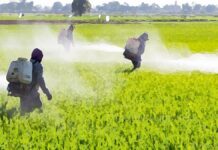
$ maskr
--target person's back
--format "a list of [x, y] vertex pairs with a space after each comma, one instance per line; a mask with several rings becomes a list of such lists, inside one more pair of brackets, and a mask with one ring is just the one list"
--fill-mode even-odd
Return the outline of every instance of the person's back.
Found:
[[36, 91], [36, 93], [39, 89], [40, 86], [42, 90], [45, 94], [47, 94], [49, 93], [49, 91], [46, 87], [43, 76], [43, 68], [42, 64], [32, 59], [31, 60], [31, 61], [33, 65], [32, 83], [31, 82], [30, 86], [32, 90], [32, 91]]
[[73, 32], [75, 27], [72, 25], [71, 25], [67, 28], [69, 29], [63, 29], [59, 34], [58, 39], [58, 43], [64, 45], [62, 46], [66, 49], [64, 50], [70, 50], [72, 48], [73, 42]]
[[141, 56], [144, 52], [145, 48], [145, 43], [148, 39], [148, 34], [146, 33], [144, 33], [137, 38], [137, 39], [140, 43], [138, 49], [137, 54], [132, 54], [125, 46], [125, 50], [124, 54], [125, 58], [129, 59], [131, 60], [133, 65], [133, 69], [131, 70], [134, 70], [138, 68], [140, 68], [141, 64]]
[[140, 40], [140, 45], [138, 49], [139, 51], [138, 55], [142, 55], [144, 53], [145, 47], [145, 43], [148, 39], [148, 34], [146, 33], [144, 33], [138, 37], [139, 42]]
[[38, 49], [34, 49], [33, 53], [32, 51], [31, 61], [33, 65], [32, 81], [30, 85], [28, 85], [29, 87], [29, 92], [28, 92], [24, 94], [20, 97], [21, 109], [21, 110], [23, 113], [32, 111], [36, 108], [40, 108], [42, 107], [42, 103], [40, 99], [40, 94], [38, 93], [39, 87], [42, 89], [43, 93], [47, 95], [48, 100], [52, 100], [52, 96], [49, 91], [46, 87], [45, 82], [43, 76], [43, 68], [41, 63], [43, 56], [42, 52]]

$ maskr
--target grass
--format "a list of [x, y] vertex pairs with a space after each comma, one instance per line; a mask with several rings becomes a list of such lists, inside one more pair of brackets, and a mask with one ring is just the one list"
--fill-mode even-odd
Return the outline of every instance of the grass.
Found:
[[218, 50], [218, 44], [217, 46], [218, 40], [218, 36], [217, 38], [218, 31], [216, 26], [218, 25], [217, 23], [172, 23], [170, 24], [158, 24], [154, 25], [159, 29], [162, 38], [168, 47], [179, 47], [179, 45], [183, 45], [189, 48], [191, 51], [196, 52], [213, 52]]
[[[45, 59], [43, 62], [45, 71], [45, 75], [48, 86], [51, 90], [53, 95], [53, 99], [50, 103], [43, 95], [43, 114], [37, 111], [25, 116], [20, 116], [18, 111], [19, 101], [15, 98], [7, 97], [5, 89], [0, 92], [0, 149], [146, 149], [217, 149], [218, 145], [217, 127], [218, 127], [217, 113], [218, 83], [216, 74], [206, 74], [198, 72], [189, 72], [169, 74], [162, 74], [154, 72], [142, 67], [140, 70], [129, 74], [124, 72], [124, 70], [131, 67], [130, 64], [110, 63], [78, 63], [64, 62], [57, 60], [53, 61]], [[218, 38], [216, 23], [147, 23], [147, 24], [105, 25], [77, 25], [75, 36], [79, 39], [85, 39], [92, 42], [102, 40], [122, 47], [129, 36], [136, 36], [144, 31], [148, 31], [152, 38], [152, 33], [159, 33], [161, 38], [168, 48], [174, 48], [189, 47], [192, 52], [214, 52], [218, 47], [216, 41]], [[13, 26], [0, 26], [0, 41], [4, 41], [5, 37], [12, 35], [20, 35], [18, 40], [25, 44], [25, 49], [4, 47], [1, 43], [0, 57], [1, 59], [0, 66], [1, 64], [0, 72], [5, 72], [11, 59], [15, 58], [21, 55], [26, 57], [29, 56], [29, 50], [28, 39], [34, 35], [33, 30], [38, 32], [46, 26], [30, 25]], [[50, 29], [56, 33], [65, 25], [51, 25]], [[11, 110], [15, 110], [14, 114]]]
[[[106, 41], [117, 45], [123, 47], [125, 42], [128, 38], [133, 36], [137, 37], [144, 32], [148, 32], [152, 38], [154, 32], [158, 34], [161, 38], [166, 46], [173, 49], [176, 48], [187, 48], [191, 50], [189, 51], [196, 52], [216, 52], [218, 48], [218, 36], [217, 38], [218, 31], [217, 27], [218, 23], [214, 22], [204, 22], [200, 23], [155, 23], [133, 24], [121, 24], [115, 25], [107, 24], [103, 25], [99, 24], [80, 24], [76, 25], [75, 33], [77, 38], [85, 38], [85, 39], [93, 42], [96, 41]], [[3, 35], [8, 35], [6, 36], [12, 35], [15, 33], [23, 34], [24, 33], [30, 36], [32, 36], [35, 30], [40, 32], [40, 28], [36, 25], [32, 25], [32, 28], [30, 28], [31, 25], [13, 25], [9, 26], [1, 26], [0, 31]], [[49, 26], [57, 35], [60, 28], [66, 27], [65, 25], [53, 25]], [[47, 28], [46, 24], [40, 26]]]
[[[79, 148], [84, 149], [91, 148], [102, 149], [107, 148], [116, 149], [120, 147], [128, 149], [131, 148], [169, 148], [214, 149], [217, 145], [217, 137], [216, 133], [217, 121], [217, 88], [218, 84], [216, 75], [211, 75], [196, 73], [188, 74], [184, 73], [168, 75], [164, 75], [144, 70], [129, 74], [122, 73], [123, 64], [116, 66], [97, 64], [78, 64], [71, 66], [77, 71], [87, 87], [91, 88], [93, 94], [86, 88], [81, 95], [73, 91], [65, 89], [69, 84], [64, 84], [58, 88], [53, 90], [54, 98], [52, 102], [46, 102], [44, 99], [44, 111], [42, 114], [35, 112], [26, 117], [15, 116], [9, 121], [5, 113], [1, 123], [1, 129], [2, 133], [1, 140], [1, 149], [7, 148], [11, 149], [18, 148], [33, 148], [42, 149], [46, 147], [61, 149]], [[58, 76], [64, 76], [59, 72], [64, 71], [64, 68], [58, 71]], [[12, 100], [9, 106], [14, 106]], [[92, 68], [94, 67], [100, 68], [97, 70]], [[5, 97], [1, 97], [3, 101]]]
[[132, 25], [134, 24], [120, 25], [78, 25], [77, 29], [76, 29], [82, 37], [86, 37], [89, 40], [93, 41], [97, 41], [101, 40], [111, 42], [123, 47], [128, 37], [132, 37], [133, 36], [137, 37], [144, 32], [148, 32], [152, 39], [153, 33], [157, 33], [161, 38], [166, 46], [171, 49], [176, 48], [187, 48], [191, 50], [189, 51], [196, 52], [214, 52], [218, 50], [218, 36], [217, 38], [218, 31], [217, 27], [218, 23], [148, 23], [146, 24], [140, 24]]
[[[149, 21], [160, 22], [191, 22], [195, 21], [198, 22], [217, 21], [218, 19], [218, 17], [216, 16], [202, 16], [196, 15], [198, 16], [192, 15], [188, 16], [180, 15], [176, 16], [170, 15], [137, 15], [131, 15], [127, 16], [123, 15], [110, 15], [110, 18], [111, 22], [121, 23], [132, 22], [145, 22]], [[105, 14], [101, 16], [101, 19], [98, 18], [98, 15], [94, 14], [87, 14], [83, 16], [77, 16], [69, 17], [70, 13], [68, 14], [28, 14], [30, 13], [25, 14], [25, 16], [21, 18], [19, 18], [19, 14], [13, 14], [2, 13], [4, 14], [0, 14], [0, 20], [51, 20], [49, 21], [56, 20], [62, 20], [83, 21], [95, 23], [105, 23], [105, 19], [106, 15]]]

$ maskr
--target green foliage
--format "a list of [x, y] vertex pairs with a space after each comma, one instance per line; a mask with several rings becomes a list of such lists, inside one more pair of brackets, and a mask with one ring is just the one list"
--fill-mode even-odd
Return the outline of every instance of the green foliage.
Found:
[[73, 12], [75, 16], [83, 16], [81, 15], [87, 12], [90, 12], [91, 8], [91, 3], [87, 0], [73, 0], [72, 5], [72, 12]]
[[218, 44], [217, 46], [218, 41], [218, 37], [217, 36], [218, 32], [217, 23], [170, 23], [166, 24], [157, 24], [155, 25], [159, 30], [161, 34], [162, 39], [163, 39], [168, 47], [174, 47], [176, 48], [182, 45], [188, 48], [194, 52], [213, 52], [218, 50]]
[[[61, 63], [57, 61], [46, 60], [46, 55], [43, 63], [45, 67], [45, 74], [46, 80], [53, 94], [54, 99], [50, 102], [46, 101], [46, 97], [42, 95], [43, 103], [43, 112], [36, 111], [25, 116], [20, 116], [19, 111], [19, 101], [15, 98], [7, 97], [5, 90], [0, 89], [0, 149], [211, 149], [218, 149], [218, 138], [217, 134], [218, 122], [217, 104], [218, 94], [218, 82], [216, 74], [205, 74], [197, 72], [189, 72], [170, 74], [162, 74], [150, 71], [144, 68], [129, 74], [123, 70], [130, 68], [130, 65], [109, 63]], [[168, 47], [185, 45], [189, 44], [193, 51], [201, 51], [198, 46], [199, 41], [202, 41], [202, 35], [204, 35], [202, 46], [207, 46], [205, 52], [217, 50], [218, 45], [210, 41], [205, 40], [207, 35], [212, 41], [217, 39], [217, 32], [216, 23], [183, 23], [179, 24], [161, 23], [151, 23], [153, 24], [105, 25], [77, 25], [75, 32], [76, 37], [85, 38], [89, 41], [99, 41], [99, 39], [121, 46], [128, 36], [137, 35], [145, 30], [151, 33], [158, 30], [164, 42]], [[8, 65], [11, 59], [20, 55], [28, 56], [29, 51], [23, 50], [2, 48], [2, 44], [0, 44], [0, 57], [1, 61], [0, 72], [5, 72]], [[36, 26], [1, 26], [0, 29], [1, 34], [0, 41], [7, 35], [13, 35], [12, 32], [22, 36], [23, 30], [27, 31], [24, 36], [29, 37], [33, 36], [32, 29], [39, 31]], [[57, 32], [63, 25], [50, 26], [52, 31]], [[188, 31], [190, 31], [189, 35], [185, 36]], [[189, 43], [192, 38], [195, 39]], [[28, 42], [23, 39], [24, 43]], [[211, 31], [210, 34], [206, 31]]]
[[[216, 79], [218, 75], [194, 73], [189, 74], [183, 73], [173, 74], [169, 75], [165, 74], [160, 74], [148, 71], [138, 71], [131, 74], [123, 73], [123, 69], [129, 66], [118, 65], [114, 66], [110, 64], [76, 64], [71, 67], [76, 69], [80, 76], [84, 80], [87, 87], [91, 88], [95, 95], [86, 96], [80, 95], [76, 93], [63, 90], [61, 86], [54, 90], [54, 99], [50, 104], [44, 100], [44, 113], [39, 113], [35, 112], [25, 117], [15, 116], [10, 119], [3, 115], [4, 119], [0, 121], [1, 148], [17, 149], [22, 148], [29, 149], [33, 148], [40, 149], [48, 148], [57, 149], [95, 149], [102, 149], [106, 148], [117, 149], [121, 148], [130, 149], [141, 149], [145, 148], [158, 149], [175, 149], [179, 148], [184, 149], [214, 149], [218, 146], [217, 143], [217, 92], [218, 83]], [[89, 95], [88, 90], [85, 92]]]
[[77, 33], [81, 36], [86, 38], [91, 41], [105, 41], [109, 42], [114, 43], [122, 47], [124, 46], [124, 44], [129, 37], [137, 36], [144, 32], [148, 32], [152, 40], [155, 40], [156, 37], [153, 35], [160, 36], [167, 48], [172, 49], [188, 49], [193, 52], [216, 52], [218, 49], [218, 23], [146, 23], [144, 24], [135, 24], [113, 25], [78, 25], [75, 31]]
[[[155, 22], [202, 22], [213, 22], [218, 20], [218, 17], [216, 16], [170, 16], [150, 15], [143, 15], [135, 16], [115, 15], [111, 15], [110, 17], [111, 23], [124, 23], [122, 24], [129, 23], [136, 23]], [[100, 21], [99, 20], [98, 15], [94, 14], [92, 14], [88, 15], [88, 14], [81, 16], [75, 16], [71, 18], [70, 19], [68, 15], [59, 14], [61, 15], [55, 14], [35, 14], [27, 13], [29, 14], [25, 14], [25, 16], [21, 18], [18, 18], [18, 14], [0, 14], [0, 20], [66, 20], [79, 21], [83, 21], [91, 23], [105, 23], [105, 15], [102, 15]]]

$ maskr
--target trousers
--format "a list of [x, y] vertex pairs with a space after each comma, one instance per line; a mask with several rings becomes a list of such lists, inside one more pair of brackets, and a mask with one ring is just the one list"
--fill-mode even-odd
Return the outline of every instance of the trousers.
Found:
[[21, 113], [27, 113], [31, 112], [35, 109], [38, 108], [39, 110], [42, 106], [42, 103], [40, 98], [40, 94], [38, 93], [33, 94], [35, 95], [31, 94], [25, 95], [20, 97], [20, 105]]

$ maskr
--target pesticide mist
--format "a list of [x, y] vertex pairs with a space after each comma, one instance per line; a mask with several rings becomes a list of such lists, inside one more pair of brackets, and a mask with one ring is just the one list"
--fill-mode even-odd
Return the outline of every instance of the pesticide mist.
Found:
[[[210, 73], [218, 73], [218, 56], [215, 54], [209, 54], [203, 53], [205, 54], [198, 53], [193, 55], [188, 48], [182, 48], [174, 50], [168, 50], [165, 46], [161, 40], [159, 35], [156, 33], [150, 33], [150, 40], [146, 43], [146, 47], [145, 52], [143, 56], [143, 64], [147, 67], [156, 71], [165, 72], [191, 71], [198, 71]], [[35, 36], [34, 45], [40, 45], [45, 51], [51, 59], [59, 58], [64, 61], [75, 62], [97, 62], [101, 63], [101, 62], [124, 63], [131, 63], [123, 58], [123, 54], [125, 42], [123, 47], [119, 47], [115, 45], [105, 42], [88, 42], [84, 40], [79, 40], [75, 39], [73, 48], [69, 51], [65, 51], [62, 46], [57, 44], [57, 38], [56, 40], [57, 35], [52, 32], [48, 29], [44, 29], [44, 31], [48, 36], [50, 38], [41, 37], [39, 38], [37, 34]], [[35, 39], [43, 39], [48, 44], [43, 44]]]
[[6, 80], [6, 75], [0, 73], [0, 91], [2, 89], [6, 89], [7, 88], [7, 84], [8, 84]]
[[[88, 42], [85, 40], [78, 40], [76, 36], [74, 39], [74, 45], [71, 50], [66, 51], [62, 46], [57, 43], [58, 32], [53, 31], [49, 26], [40, 26], [40, 28], [35, 25], [31, 31], [31, 38], [27, 38], [27, 35], [20, 34], [18, 39], [17, 33], [11, 33], [7, 36], [1, 38], [0, 43], [4, 49], [18, 49], [25, 50], [25, 57], [29, 57], [32, 50], [36, 47], [42, 49], [44, 53], [47, 60], [52, 60], [59, 61], [63, 63], [74, 62], [97, 62], [128, 63], [130, 64], [131, 62], [123, 58], [123, 54], [125, 43], [123, 43], [123, 47], [116, 46], [107, 42]], [[193, 54], [186, 48], [182, 48], [175, 50], [168, 50], [164, 45], [157, 33], [149, 33], [149, 40], [146, 44], [145, 52], [142, 57], [142, 62], [144, 66], [159, 72], [166, 72], [189, 71], [197, 71], [213, 73], [218, 73], [218, 56], [215, 54]], [[127, 39], [131, 37], [126, 37]]]
[[[146, 44], [145, 52], [142, 57], [143, 57], [143, 64], [144, 66], [159, 72], [169, 72], [188, 71], [186, 72], [194, 71], [198, 71], [208, 73], [218, 73], [218, 54], [209, 54], [203, 53], [205, 54], [198, 53], [192, 54], [189, 49], [185, 48], [175, 49], [171, 50], [167, 49], [161, 40], [159, 35], [156, 33], [150, 33], [150, 40]], [[48, 53], [48, 56], [53, 59], [58, 58], [65, 61], [76, 62], [97, 62], [102, 63], [100, 62], [123, 63], [130, 63], [129, 61], [124, 59], [123, 54], [125, 44], [124, 42], [123, 47], [119, 47], [115, 45], [105, 42], [88, 42], [84, 40], [82, 41], [75, 39], [73, 48], [69, 51], [65, 51], [61, 46], [57, 44], [52, 45], [56, 47], [51, 47], [52, 44], [50, 44], [44, 47]], [[47, 43], [56, 43], [56, 37], [57, 36], [50, 32], [46, 34], [51, 36], [50, 40], [52, 40]]]
[[144, 65], [148, 67], [157, 71], [166, 72], [190, 71], [198, 71], [208, 73], [218, 73], [218, 55], [216, 54], [208, 54], [204, 53], [204, 54], [199, 53], [191, 54], [191, 52], [187, 49], [171, 50], [171, 51], [167, 49], [161, 41], [161, 39], [156, 35], [157, 36], [152, 36], [153, 39], [149, 41], [144, 54], [143, 59]]

